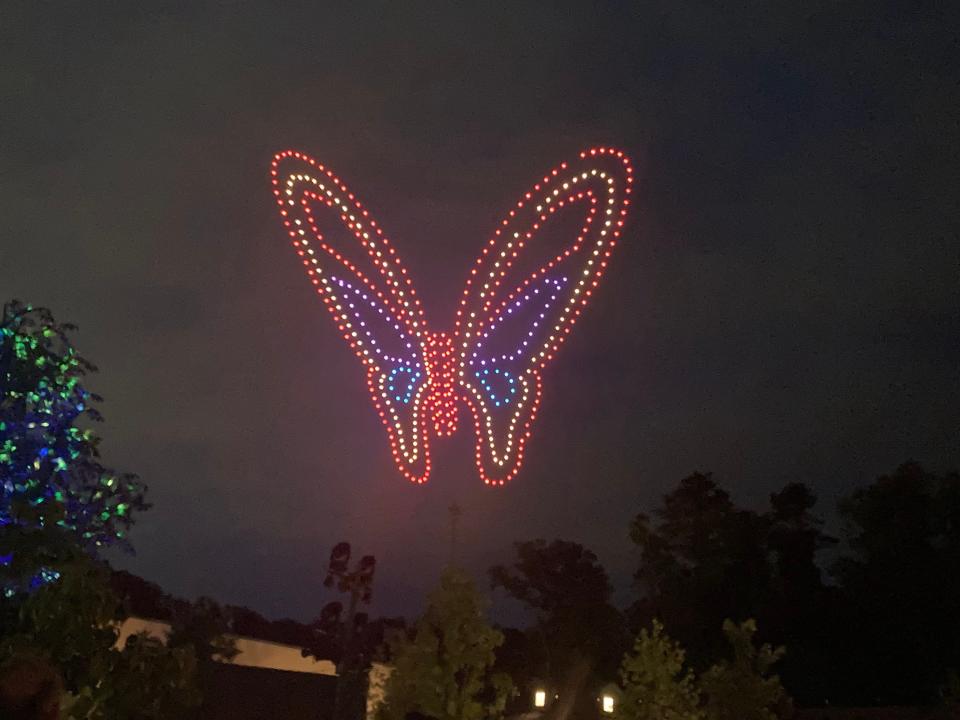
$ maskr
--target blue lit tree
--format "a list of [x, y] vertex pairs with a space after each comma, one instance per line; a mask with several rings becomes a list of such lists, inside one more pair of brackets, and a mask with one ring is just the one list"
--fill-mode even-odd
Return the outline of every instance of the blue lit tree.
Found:
[[97, 369], [77, 353], [69, 336], [73, 325], [57, 323], [49, 310], [12, 301], [4, 306], [0, 324], [0, 586], [9, 594], [25, 583], [37, 586], [44, 578], [41, 568], [54, 566], [76, 550], [95, 556], [101, 548], [114, 545], [129, 549], [126, 535], [135, 514], [148, 507], [144, 499], [145, 489], [133, 475], [116, 473], [101, 464], [98, 449], [99, 439], [88, 424], [102, 420], [95, 406], [101, 399], [83, 386], [84, 378]]

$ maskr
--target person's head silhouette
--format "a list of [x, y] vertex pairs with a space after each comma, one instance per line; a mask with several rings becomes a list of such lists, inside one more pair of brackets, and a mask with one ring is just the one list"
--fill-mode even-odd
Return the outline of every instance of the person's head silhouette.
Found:
[[56, 720], [60, 713], [60, 704], [63, 688], [59, 674], [50, 663], [34, 655], [20, 654], [11, 658], [0, 666], [0, 716], [5, 720]]

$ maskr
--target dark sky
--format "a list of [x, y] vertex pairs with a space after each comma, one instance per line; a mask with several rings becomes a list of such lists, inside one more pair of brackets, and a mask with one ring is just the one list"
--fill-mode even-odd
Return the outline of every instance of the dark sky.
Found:
[[[476, 570], [507, 559], [510, 541], [541, 536], [579, 540], [599, 553], [625, 598], [636, 559], [627, 538], [628, 521], [694, 469], [711, 470], [740, 503], [757, 507], [788, 480], [811, 483], [827, 513], [839, 495], [912, 457], [940, 472], [960, 459], [960, 162], [958, 15], [948, 2], [630, 3], [201, 3], [0, 3], [0, 295], [42, 304], [80, 325], [79, 347], [102, 368], [90, 385], [104, 396], [106, 462], [142, 475], [155, 506], [134, 529], [137, 556], [122, 563], [174, 593], [249, 605], [271, 616], [311, 617], [325, 600], [320, 583], [329, 547], [343, 538], [379, 558], [376, 612], [415, 612], [449, 553], [446, 506], [463, 505], [461, 560]], [[596, 301], [546, 377], [544, 401], [524, 468], [507, 489], [485, 489], [476, 478], [467, 432], [437, 446], [433, 482], [417, 488], [398, 478], [357, 364], [308, 287], [277, 220], [267, 174], [273, 152], [294, 146], [332, 166], [374, 211], [404, 258], [436, 327], [451, 317], [469, 265], [501, 216], [543, 171], [594, 143], [619, 145], [633, 155], [638, 173], [635, 217]]]

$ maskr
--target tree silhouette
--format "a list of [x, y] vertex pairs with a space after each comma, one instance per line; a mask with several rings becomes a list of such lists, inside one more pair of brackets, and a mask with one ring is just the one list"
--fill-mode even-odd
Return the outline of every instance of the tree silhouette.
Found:
[[529, 654], [539, 676], [550, 679], [559, 692], [559, 700], [550, 707], [551, 716], [557, 720], [564, 720], [580, 705], [582, 709], [593, 706], [593, 694], [584, 692], [597, 674], [608, 677], [613, 675], [625, 644], [625, 631], [620, 613], [610, 604], [611, 588], [607, 575], [594, 553], [576, 543], [562, 540], [547, 541], [539, 540], [514, 543], [517, 558], [511, 566], [496, 566], [490, 569], [491, 584], [502, 589], [535, 612], [536, 624], [528, 634]]
[[336, 601], [327, 604], [314, 624], [316, 637], [314, 646], [303, 649], [303, 654], [324, 657], [320, 653], [333, 647], [338, 657], [338, 680], [333, 712], [333, 720], [358, 720], [363, 714], [366, 679], [364, 671], [370, 663], [368, 643], [363, 642], [368, 619], [366, 613], [357, 612], [360, 606], [369, 604], [372, 598], [372, 586], [376, 561], [373, 555], [362, 556], [354, 569], [350, 569], [351, 547], [348, 542], [339, 542], [331, 551], [324, 585], [329, 588], [336, 587], [337, 591], [348, 596], [346, 615], [342, 602]]
[[812, 514], [817, 498], [804, 484], [792, 483], [770, 496], [770, 510], [761, 513], [736, 507], [727, 492], [707, 473], [695, 473], [680, 481], [678, 487], [666, 495], [653, 517], [638, 513], [631, 527], [631, 537], [640, 549], [640, 565], [635, 576], [640, 595], [630, 614], [638, 627], [660, 618], [669, 633], [684, 646], [695, 669], [702, 670], [722, 657], [729, 643], [721, 630], [724, 620], [759, 619], [763, 640], [791, 647], [781, 670], [792, 691], [805, 701], [819, 702], [834, 693], [838, 677], [825, 669], [841, 657], [834, 637], [839, 600], [836, 593], [824, 585], [816, 555], [837, 542], [823, 532], [821, 521]]
[[664, 496], [662, 505], [655, 513], [657, 525], [646, 514], [638, 514], [631, 527], [631, 537], [641, 550], [641, 562], [635, 578], [643, 595], [633, 610], [635, 620], [644, 625], [654, 618], [660, 618], [668, 630], [686, 649], [695, 667], [704, 667], [723, 653], [725, 642], [719, 630], [725, 618], [740, 620], [755, 616], [766, 600], [770, 575], [766, 545], [767, 521], [756, 513], [736, 508], [725, 490], [719, 487], [710, 474], [695, 473], [681, 481], [678, 488]]
[[938, 697], [939, 689], [948, 682], [950, 670], [960, 667], [960, 623], [956, 622], [960, 599], [960, 478], [956, 473], [938, 477], [912, 462], [900, 466], [893, 474], [879, 478], [869, 486], [855, 490], [839, 504], [848, 551], [832, 568], [848, 602], [843, 625], [852, 657], [852, 683], [860, 690], [859, 701], [894, 704], [928, 702]]

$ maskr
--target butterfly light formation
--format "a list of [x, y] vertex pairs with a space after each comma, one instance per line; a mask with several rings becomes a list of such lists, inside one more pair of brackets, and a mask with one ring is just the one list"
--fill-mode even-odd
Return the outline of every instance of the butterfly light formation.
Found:
[[[580, 152], [578, 157], [549, 171], [524, 194], [501, 222], [471, 268], [450, 331], [433, 331], [427, 323], [412, 281], [390, 242], [371, 214], [333, 172], [305, 154], [290, 150], [275, 155], [270, 172], [283, 224], [313, 286], [364, 367], [370, 395], [384, 425], [397, 468], [408, 480], [424, 484], [431, 474], [430, 441], [455, 433], [461, 404], [469, 409], [475, 433], [475, 462], [483, 483], [502, 486], [519, 471], [541, 399], [543, 369], [551, 362], [598, 285], [626, 220], [633, 180], [630, 160], [618, 149], [599, 147]], [[559, 248], [537, 243], [546, 234], [562, 237]]]

